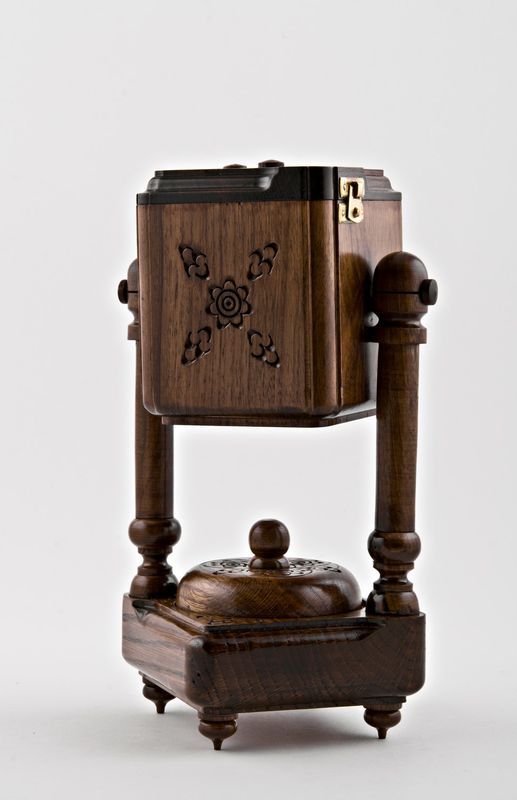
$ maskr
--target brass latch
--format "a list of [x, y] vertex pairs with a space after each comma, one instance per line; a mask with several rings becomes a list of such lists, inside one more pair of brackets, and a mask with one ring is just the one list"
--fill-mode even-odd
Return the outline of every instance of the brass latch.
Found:
[[355, 178], [339, 177], [339, 186], [338, 219], [339, 223], [347, 223], [349, 222], [358, 223], [362, 221], [364, 217], [364, 211], [362, 199], [365, 193], [365, 182], [364, 178]]

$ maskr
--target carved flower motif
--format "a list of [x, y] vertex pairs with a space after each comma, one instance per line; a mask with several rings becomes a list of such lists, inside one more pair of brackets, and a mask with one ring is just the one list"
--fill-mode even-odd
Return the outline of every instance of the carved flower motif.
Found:
[[[222, 330], [231, 326], [239, 329], [243, 329], [243, 318], [254, 313], [248, 298], [252, 286], [239, 285], [228, 277], [221, 286], [215, 286], [209, 290], [209, 303], [205, 308], [205, 313], [217, 318], [217, 328]], [[206, 325], [200, 329], [188, 331], [180, 362], [185, 366], [196, 364], [213, 350], [212, 326]], [[250, 252], [247, 277], [251, 283], [266, 275], [272, 274], [279, 247], [275, 242], [270, 242]], [[251, 356], [264, 364], [274, 368], [280, 367], [280, 358], [271, 334], [264, 334], [257, 330], [250, 329], [247, 333]], [[180, 244], [178, 248], [185, 272], [189, 279], [207, 281], [212, 280], [206, 254], [192, 245]]]
[[237, 286], [233, 280], [229, 279], [224, 282], [223, 286], [217, 286], [211, 289], [209, 293], [212, 301], [207, 308], [206, 311], [217, 318], [217, 328], [223, 329], [231, 325], [237, 328], [242, 328], [243, 320], [243, 316], [250, 316], [252, 312], [251, 306], [247, 299], [250, 290], [244, 286]]

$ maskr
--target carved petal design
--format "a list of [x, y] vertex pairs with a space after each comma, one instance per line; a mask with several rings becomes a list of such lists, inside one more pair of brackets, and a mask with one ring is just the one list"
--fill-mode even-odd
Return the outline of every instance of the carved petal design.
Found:
[[273, 269], [275, 259], [277, 255], [279, 248], [276, 243], [272, 242], [261, 248], [259, 248], [250, 253], [250, 259], [247, 276], [249, 280], [256, 281], [265, 274], [270, 275]]
[[210, 345], [212, 337], [211, 328], [207, 326], [200, 329], [196, 332], [189, 332], [186, 339], [184, 351], [182, 358], [182, 364], [186, 365], [195, 364], [203, 357], [209, 353], [211, 349]]
[[206, 254], [203, 253], [188, 245], [180, 245], [179, 250], [187, 276], [197, 278], [201, 280], [208, 280], [210, 275]]
[[[209, 301], [204, 310], [207, 314], [216, 318], [217, 329], [222, 330], [231, 326], [240, 330], [243, 326], [243, 318], [253, 314], [253, 309], [249, 299], [250, 288], [245, 285], [237, 285], [233, 279], [227, 277], [222, 284], [208, 289]], [[188, 331], [181, 360], [183, 365], [187, 366], [196, 363], [211, 351], [212, 330], [209, 325], [195, 331]], [[274, 368], [280, 367], [280, 357], [270, 334], [265, 335], [256, 330], [249, 330], [247, 334], [251, 356]], [[247, 276], [250, 281], [256, 281], [264, 275], [272, 272], [279, 247], [276, 243], [270, 242], [262, 248], [258, 248], [251, 253]], [[210, 273], [206, 254], [189, 245], [179, 245], [179, 251], [187, 276], [203, 280], [209, 280]]]
[[248, 334], [248, 340], [250, 345], [252, 357], [262, 361], [271, 367], [280, 368], [280, 357], [274, 345], [272, 338], [269, 334], [265, 337], [259, 331], [249, 329]]
[[223, 329], [231, 325], [237, 328], [242, 328], [243, 320], [243, 316], [249, 316], [253, 313], [251, 305], [247, 299], [250, 290], [245, 286], [237, 286], [232, 279], [226, 279], [222, 286], [217, 286], [208, 291], [212, 301], [206, 308], [207, 313], [217, 318], [217, 328]]

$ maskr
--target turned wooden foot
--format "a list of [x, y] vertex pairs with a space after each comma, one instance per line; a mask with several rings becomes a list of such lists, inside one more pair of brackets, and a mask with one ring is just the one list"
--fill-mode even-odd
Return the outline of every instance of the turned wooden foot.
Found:
[[377, 704], [365, 707], [364, 719], [368, 724], [377, 729], [379, 739], [385, 739], [387, 734], [388, 729], [398, 724], [401, 721], [400, 704]]
[[148, 678], [144, 675], [141, 676], [144, 684], [142, 692], [145, 698], [150, 700], [155, 703], [157, 714], [163, 714], [167, 703], [175, 697], [173, 695], [155, 684]]
[[212, 740], [213, 744], [215, 750], [220, 750], [223, 741], [231, 736], [236, 732], [237, 726], [237, 715], [232, 715], [207, 718], [199, 714], [199, 730], [201, 734]]

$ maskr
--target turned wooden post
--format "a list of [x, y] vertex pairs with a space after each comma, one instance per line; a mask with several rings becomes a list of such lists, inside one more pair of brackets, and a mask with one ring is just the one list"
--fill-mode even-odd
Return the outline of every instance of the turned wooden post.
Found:
[[144, 559], [131, 585], [130, 596], [140, 598], [157, 598], [172, 597], [176, 594], [177, 581], [167, 560], [173, 546], [180, 539], [181, 529], [173, 514], [173, 427], [163, 425], [160, 417], [151, 414], [143, 407], [141, 351], [140, 346], [138, 262], [134, 261], [129, 268], [127, 281], [122, 281], [119, 287], [119, 299], [128, 305], [135, 318], [128, 328], [128, 339], [136, 341], [135, 449], [136, 516], [129, 528], [129, 537]]
[[[367, 615], [419, 615], [418, 599], [407, 576], [420, 552], [420, 539], [415, 530], [415, 512], [418, 400], [419, 345], [426, 342], [426, 331], [420, 320], [437, 298], [437, 283], [428, 278], [425, 266], [419, 259], [409, 253], [397, 252], [384, 257], [376, 267], [373, 280], [373, 309], [379, 318], [378, 325], [371, 330], [371, 340], [379, 343], [377, 383], [377, 464], [375, 529], [368, 539], [368, 550], [380, 575], [367, 599], [366, 610]], [[378, 703], [365, 706], [364, 720], [377, 729], [380, 740], [386, 738], [387, 730], [401, 722], [400, 703]]]
[[368, 540], [369, 552], [380, 575], [367, 601], [366, 614], [397, 615], [419, 614], [418, 600], [408, 576], [420, 551], [420, 539], [415, 530], [415, 502], [417, 439], [419, 346], [426, 342], [426, 330], [421, 324], [421, 318], [437, 298], [437, 283], [429, 279], [424, 264], [412, 254], [397, 252], [384, 257], [376, 267], [373, 280], [373, 309], [379, 318], [379, 323], [372, 331], [371, 339], [379, 343], [377, 403], [377, 471], [375, 528]]

